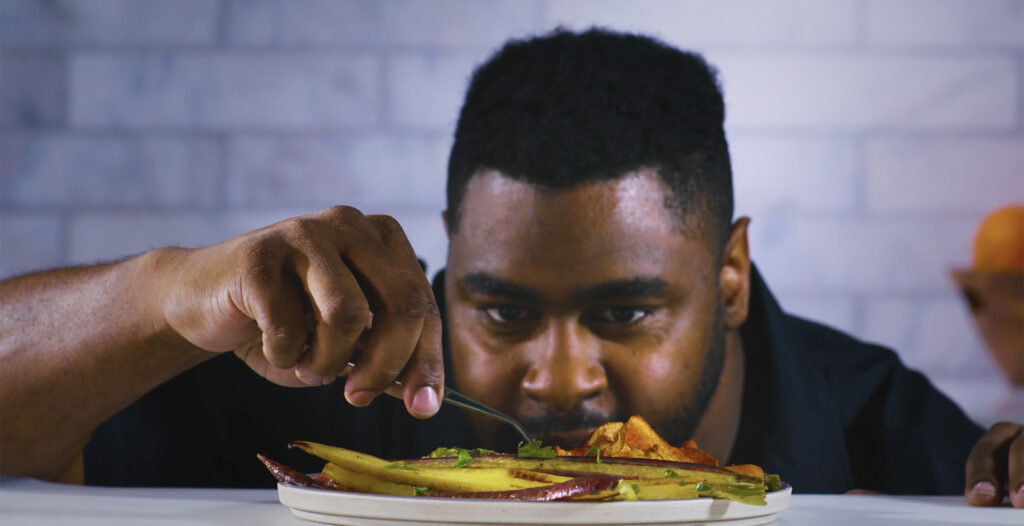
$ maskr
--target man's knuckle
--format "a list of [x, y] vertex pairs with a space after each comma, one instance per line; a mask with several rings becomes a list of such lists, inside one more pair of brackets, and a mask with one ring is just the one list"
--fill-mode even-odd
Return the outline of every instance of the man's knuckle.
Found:
[[304, 246], [308, 245], [310, 241], [316, 238], [320, 229], [319, 221], [311, 217], [304, 216], [300, 217], [291, 218], [282, 222], [280, 228], [291, 244], [298, 246]]
[[413, 319], [418, 319], [427, 317], [434, 311], [436, 311], [436, 306], [431, 298], [425, 294], [415, 293], [410, 293], [404, 295], [397, 301], [392, 309], [392, 314], [400, 318]]
[[363, 213], [355, 207], [343, 205], [336, 205], [328, 208], [323, 211], [323, 215], [331, 219], [331, 220], [345, 224], [364, 220], [365, 217]]
[[374, 221], [380, 234], [382, 241], [386, 244], [397, 238], [404, 238], [404, 231], [400, 223], [394, 217], [387, 215], [372, 216]]
[[301, 329], [285, 326], [274, 327], [267, 331], [267, 335], [274, 345], [278, 347], [284, 347], [288, 348], [297, 347], [304, 344], [306, 339], [306, 331]]
[[368, 305], [365, 300], [360, 301], [353, 298], [347, 300], [341, 296], [331, 301], [320, 307], [321, 316], [327, 324], [340, 327], [361, 326], [365, 325], [370, 311]]
[[990, 432], [1007, 433], [1020, 432], [1021, 426], [1015, 423], [1007, 421], [999, 421], [992, 425], [989, 429]]
[[382, 390], [390, 386], [399, 376], [403, 367], [387, 364], [374, 369], [371, 375], [371, 382], [374, 387]]

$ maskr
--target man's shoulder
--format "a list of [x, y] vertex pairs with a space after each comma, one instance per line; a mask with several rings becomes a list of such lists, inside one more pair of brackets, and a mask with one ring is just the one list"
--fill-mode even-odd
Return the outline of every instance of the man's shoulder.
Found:
[[883, 360], [899, 363], [899, 356], [894, 350], [879, 344], [865, 341], [851, 334], [823, 323], [792, 314], [785, 314], [786, 319], [809, 354], [831, 361], [838, 361], [843, 362], [869, 360]]

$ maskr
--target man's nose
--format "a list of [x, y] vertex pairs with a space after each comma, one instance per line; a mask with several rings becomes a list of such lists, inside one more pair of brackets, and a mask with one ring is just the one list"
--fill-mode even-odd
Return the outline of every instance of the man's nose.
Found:
[[531, 398], [548, 406], [555, 411], [565, 412], [587, 400], [601, 394], [608, 386], [606, 372], [600, 361], [600, 340], [579, 324], [572, 321], [566, 321], [561, 323], [553, 323], [536, 343], [537, 347], [532, 355], [532, 362], [522, 382], [522, 389]]

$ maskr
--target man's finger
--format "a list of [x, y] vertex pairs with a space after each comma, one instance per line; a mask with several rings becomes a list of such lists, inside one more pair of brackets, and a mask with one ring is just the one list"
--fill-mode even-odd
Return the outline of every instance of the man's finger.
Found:
[[1008, 490], [1012, 505], [1016, 508], [1024, 508], [1024, 431], [1018, 433], [1017, 437], [1012, 441], [1009, 451], [1008, 474]]
[[356, 341], [367, 326], [370, 315], [369, 305], [355, 278], [346, 267], [333, 249], [323, 249], [308, 255], [297, 266], [308, 291], [315, 321], [315, 337], [311, 347], [302, 358], [295, 370], [295, 375], [309, 385], [321, 385], [333, 382], [344, 369], [353, 351]]
[[419, 342], [425, 318], [438, 317], [437, 308], [428, 282], [402, 229], [394, 219], [383, 216], [373, 216], [360, 225], [368, 230], [361, 237], [365, 242], [342, 256], [348, 262], [362, 284], [373, 293], [371, 304], [374, 312], [373, 327], [360, 362], [347, 380], [346, 395], [351, 403], [363, 405], [389, 386], [405, 368]]
[[279, 369], [289, 369], [297, 363], [304, 350], [306, 335], [301, 285], [296, 277], [284, 271], [277, 258], [272, 258], [268, 256], [266, 260], [257, 264], [247, 274], [248, 278], [243, 288], [243, 300], [245, 309], [256, 322], [262, 333], [262, 352], [269, 364]]
[[974, 447], [968, 457], [965, 470], [966, 479], [965, 495], [969, 504], [976, 506], [990, 506], [997, 505], [1002, 501], [1007, 480], [1008, 463], [1011, 443], [1021, 434], [1021, 426], [1007, 422], [1001, 422], [992, 426], [982, 437]]
[[444, 382], [444, 370], [441, 349], [441, 324], [440, 319], [432, 316], [425, 319], [418, 344], [402, 375], [403, 391], [401, 396], [409, 413], [416, 418], [426, 418], [432, 416], [439, 410]]

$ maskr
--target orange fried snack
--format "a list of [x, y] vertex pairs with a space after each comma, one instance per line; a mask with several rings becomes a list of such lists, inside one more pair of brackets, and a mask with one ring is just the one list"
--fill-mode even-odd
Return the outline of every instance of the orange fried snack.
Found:
[[[698, 447], [694, 440], [688, 440], [678, 447], [672, 446], [659, 436], [655, 430], [640, 416], [634, 415], [626, 422], [609, 422], [598, 427], [586, 442], [577, 447], [567, 450], [554, 446], [556, 453], [561, 456], [571, 455], [576, 456], [594, 455], [595, 446], [600, 456], [609, 457], [643, 458], [695, 463], [718, 466], [718, 460]], [[725, 467], [733, 472], [756, 474], [764, 473], [759, 466], [752, 465], [738, 465]]]

